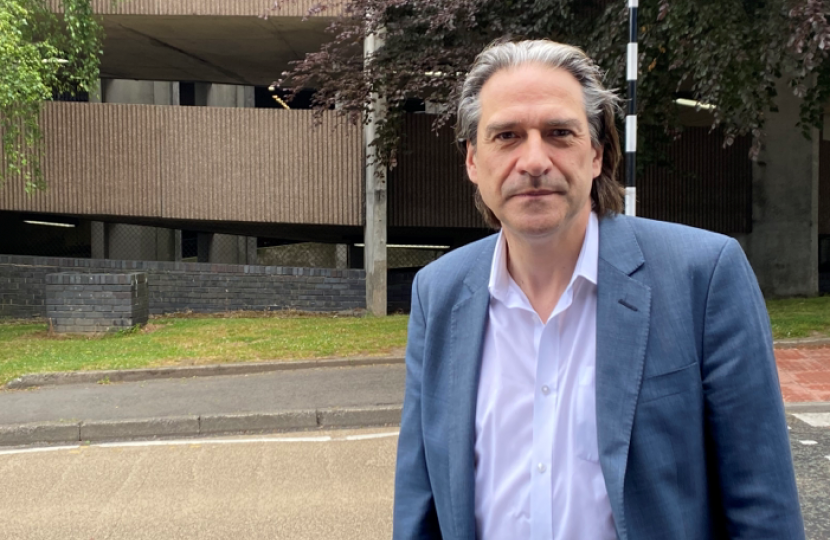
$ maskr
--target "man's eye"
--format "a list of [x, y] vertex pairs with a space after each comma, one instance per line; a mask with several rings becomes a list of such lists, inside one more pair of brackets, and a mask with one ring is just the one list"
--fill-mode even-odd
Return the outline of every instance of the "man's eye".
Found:
[[500, 140], [505, 140], [514, 139], [517, 135], [513, 132], [501, 132], [503, 133], [498, 133], [495, 137], [495, 139]]
[[555, 129], [550, 131], [551, 136], [556, 137], [565, 137], [570, 136], [574, 133], [570, 130], [564, 129]]

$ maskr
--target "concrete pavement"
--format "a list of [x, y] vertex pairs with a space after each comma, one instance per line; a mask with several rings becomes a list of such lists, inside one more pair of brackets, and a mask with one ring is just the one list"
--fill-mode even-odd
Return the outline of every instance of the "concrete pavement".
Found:
[[[73, 443], [91, 441], [194, 436], [236, 433], [265, 433], [338, 427], [361, 427], [394, 425], [399, 422], [404, 390], [405, 369], [402, 357], [266, 363], [41, 375], [23, 377], [10, 383], [11, 388], [0, 390], [0, 446]], [[783, 396], [789, 411], [830, 411], [830, 348], [826, 341], [813, 343], [777, 344], [776, 353]]]
[[55, 444], [92, 441], [234, 433], [257, 433], [339, 427], [361, 427], [399, 424], [404, 386], [405, 366], [401, 363], [382, 363], [389, 359], [380, 359], [378, 363], [352, 367], [332, 367], [270, 370], [252, 374], [163, 378], [113, 384], [102, 377], [95, 382], [48, 385], [33, 389], [0, 391], [0, 445]]

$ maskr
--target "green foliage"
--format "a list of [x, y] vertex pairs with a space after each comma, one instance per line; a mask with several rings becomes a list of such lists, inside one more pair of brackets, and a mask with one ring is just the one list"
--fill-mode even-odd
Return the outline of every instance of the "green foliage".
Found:
[[93, 90], [98, 79], [102, 37], [102, 28], [92, 11], [90, 0], [61, 0], [61, 13], [55, 13], [49, 7], [54, 4], [48, 0], [0, 0], [0, 103], [0, 130], [2, 134], [2, 157], [5, 162], [5, 170], [0, 160], [0, 188], [7, 178], [20, 178], [24, 183], [28, 192], [45, 187], [41, 166], [42, 136], [39, 120], [42, 103], [52, 98], [53, 92], [72, 95]]

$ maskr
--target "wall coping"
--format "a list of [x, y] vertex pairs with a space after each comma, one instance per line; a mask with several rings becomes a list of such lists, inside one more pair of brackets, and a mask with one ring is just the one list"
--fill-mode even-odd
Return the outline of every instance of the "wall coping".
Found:
[[45, 282], [48, 285], [135, 285], [147, 283], [147, 272], [119, 273], [89, 273], [67, 272], [60, 272], [47, 274]]
[[43, 267], [95, 268], [98, 275], [101, 268], [113, 269], [113, 273], [123, 274], [132, 271], [157, 271], [191, 273], [271, 275], [282, 275], [355, 279], [365, 279], [365, 271], [361, 269], [340, 269], [272, 266], [160, 261], [143, 261], [100, 259], [46, 257], [10, 255], [0, 255], [0, 265], [30, 266]]

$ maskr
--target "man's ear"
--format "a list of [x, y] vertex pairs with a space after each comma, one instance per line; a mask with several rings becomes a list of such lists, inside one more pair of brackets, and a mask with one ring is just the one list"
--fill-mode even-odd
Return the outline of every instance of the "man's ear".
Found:
[[593, 178], [595, 179], [600, 176], [602, 171], [603, 153], [603, 146], [598, 146], [592, 145], [594, 152], [592, 163], [592, 170]]
[[477, 166], [475, 160], [475, 146], [468, 140], [466, 143], [466, 148], [467, 152], [465, 161], [467, 173], [469, 178], [472, 183], [477, 184]]

